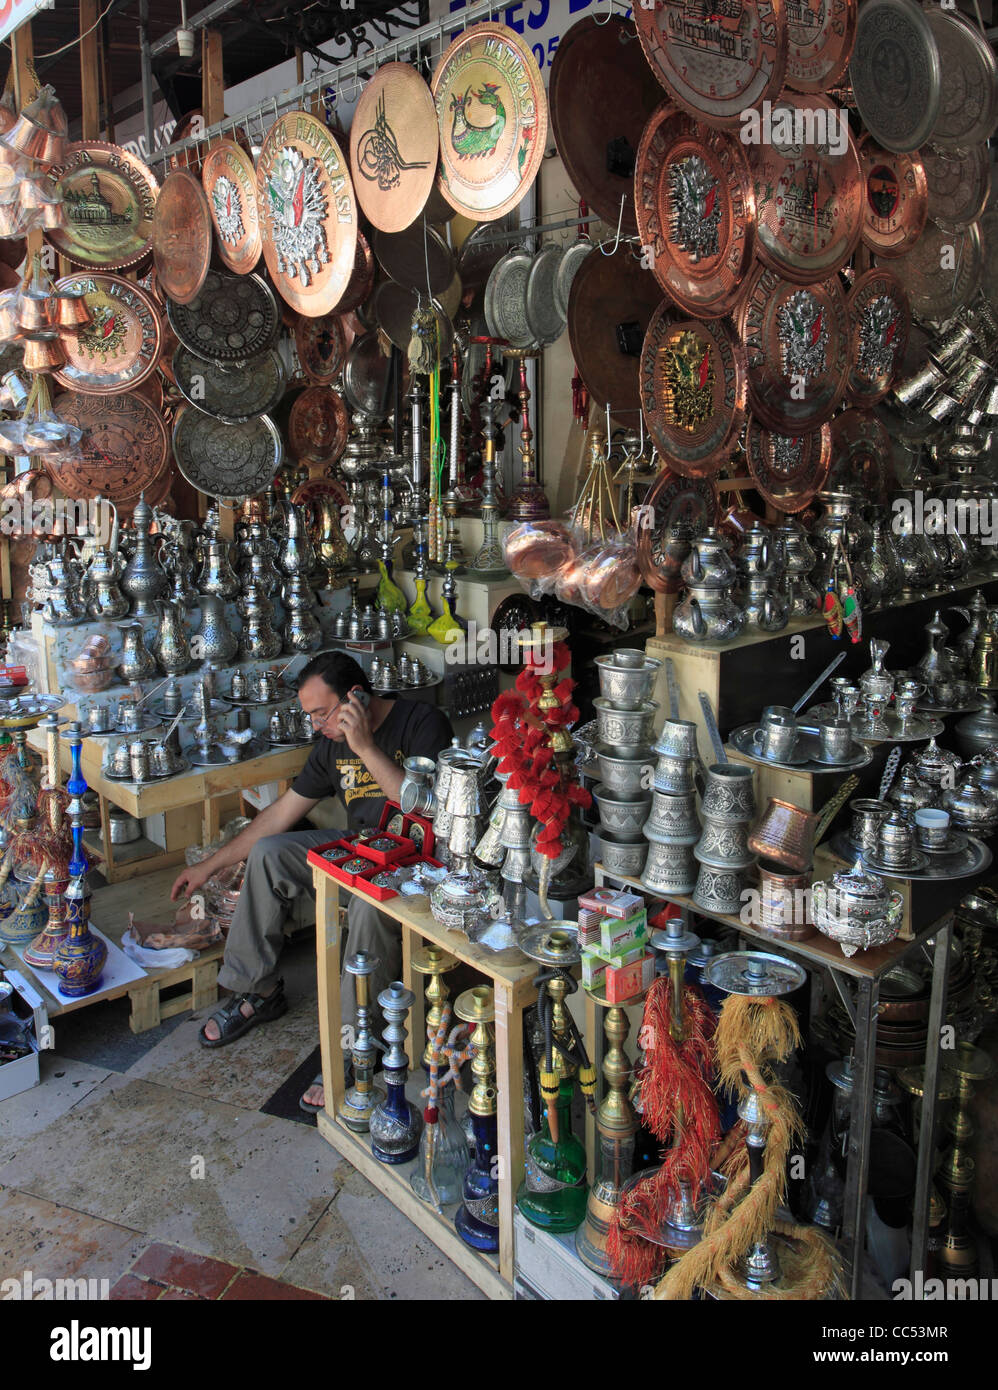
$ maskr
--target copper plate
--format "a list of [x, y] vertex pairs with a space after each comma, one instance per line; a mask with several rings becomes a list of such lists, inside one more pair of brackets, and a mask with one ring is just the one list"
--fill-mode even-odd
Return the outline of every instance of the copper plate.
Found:
[[596, 404], [622, 412], [636, 412], [640, 407], [640, 358], [646, 330], [661, 301], [661, 290], [654, 276], [626, 251], [605, 257], [597, 246], [592, 248], [574, 277], [569, 297], [568, 326], [573, 355], [579, 372]]
[[945, 231], [929, 219], [921, 237], [906, 257], [903, 269], [905, 286], [908, 292], [913, 314], [922, 319], [944, 322], [951, 317], [972, 298], [980, 283], [982, 268], [982, 255], [980, 234], [976, 223], [960, 232]]
[[354, 266], [345, 289], [335, 307], [337, 312], [343, 314], [358, 310], [370, 296], [374, 285], [375, 271], [375, 260], [367, 239], [362, 232], [358, 231], [354, 256]]
[[427, 84], [413, 66], [398, 61], [381, 66], [362, 90], [353, 115], [350, 132], [350, 160], [357, 200], [374, 227], [388, 233], [402, 232], [421, 214], [436, 180], [439, 140], [435, 105]]
[[174, 379], [185, 399], [197, 408], [227, 423], [241, 423], [257, 415], [271, 413], [279, 404], [285, 392], [287, 380], [282, 360], [275, 348], [244, 361], [227, 365], [206, 361], [180, 345], [173, 358]]
[[865, 192], [861, 237], [864, 244], [881, 257], [905, 256], [921, 234], [927, 217], [928, 198], [926, 173], [919, 153], [897, 153], [885, 150], [874, 142], [869, 134], [859, 141], [858, 150]]
[[636, 5], [632, 11], [640, 39], [653, 72], [673, 99], [686, 110], [713, 126], [733, 129], [742, 126], [742, 112], [778, 95], [783, 84], [787, 59], [787, 15], [784, 0], [730, 0], [714, 8], [697, 0], [656, 0], [653, 6]]
[[440, 295], [452, 281], [455, 270], [455, 257], [440, 234], [421, 220], [406, 231], [393, 234], [376, 231], [372, 234], [371, 245], [375, 256], [383, 271], [392, 279], [408, 288], [417, 290], [424, 294]]
[[357, 337], [348, 352], [343, 374], [343, 391], [347, 402], [353, 410], [365, 413], [377, 419], [382, 419], [388, 413], [391, 376], [391, 357], [382, 353], [376, 331]]
[[857, 278], [848, 298], [851, 333], [850, 364], [846, 393], [853, 404], [870, 407], [885, 397], [897, 375], [906, 351], [911, 324], [910, 304], [901, 280], [889, 271], [876, 267]]
[[746, 293], [737, 310], [736, 322], [748, 355], [750, 408], [764, 426], [790, 437], [815, 430], [832, 416], [844, 393], [850, 341], [849, 320], [845, 296], [836, 276], [804, 288], [784, 279], [767, 266], [758, 266], [750, 276]]
[[73, 392], [59, 397], [54, 405], [60, 417], [85, 431], [80, 446], [83, 461], [51, 464], [49, 470], [58, 487], [70, 498], [88, 499], [101, 494], [114, 502], [132, 502], [157, 481], [168, 464], [169, 444], [166, 426], [157, 411], [140, 394], [98, 395]]
[[255, 171], [251, 156], [233, 141], [223, 141], [210, 149], [204, 159], [201, 176], [215, 230], [219, 255], [227, 268], [238, 274], [247, 274], [253, 270], [260, 258], [262, 243], [258, 208]]
[[827, 423], [817, 430], [794, 436], [781, 435], [768, 430], [753, 416], [746, 433], [746, 453], [750, 472], [762, 497], [782, 512], [793, 513], [804, 510], [825, 484], [831, 461], [831, 430]]
[[708, 477], [716, 473], [727, 460], [745, 421], [747, 392], [745, 351], [728, 320], [687, 321], [676, 315], [671, 306], [664, 302], [653, 316], [646, 333], [640, 361], [641, 405], [647, 426], [661, 455], [674, 470], [688, 477]]
[[690, 478], [666, 468], [657, 477], [644, 498], [641, 509], [642, 517], [637, 533], [637, 557], [642, 576], [647, 585], [658, 592], [677, 592], [682, 581], [666, 579], [662, 573], [663, 562], [662, 547], [674, 526], [682, 522], [689, 527], [693, 535], [698, 535], [716, 523], [719, 507], [717, 494], [712, 483], [704, 478]]
[[674, 107], [662, 102], [650, 119], [641, 140], [635, 172], [635, 198], [641, 243], [652, 248], [654, 274], [668, 295], [686, 312], [699, 317], [721, 317], [731, 309], [741, 292], [744, 276], [751, 261], [755, 230], [755, 204], [746, 157], [736, 137], [710, 128]]
[[200, 182], [186, 170], [174, 170], [166, 176], [157, 198], [152, 231], [154, 262], [158, 282], [163, 292], [171, 299], [180, 304], [189, 303], [201, 289], [210, 262], [212, 246], [212, 221], [209, 206]]
[[264, 256], [272, 281], [283, 298], [297, 311], [311, 317], [322, 316], [337, 306], [353, 274], [357, 233], [356, 203], [345, 157], [325, 125], [304, 111], [293, 111], [279, 119], [266, 135], [257, 165], [257, 187]]
[[62, 342], [67, 364], [52, 375], [68, 390], [106, 395], [132, 391], [155, 370], [161, 347], [163, 331], [162, 318], [151, 297], [136, 284], [111, 274], [85, 272], [60, 279], [56, 285], [57, 290], [83, 294], [93, 319], [76, 334], [63, 336]]
[[863, 498], [879, 505], [887, 506], [888, 490], [895, 485], [891, 440], [888, 431], [874, 413], [868, 411], [851, 409], [839, 413], [831, 423], [831, 465], [828, 487], [837, 491], [856, 490]]
[[990, 192], [990, 167], [987, 145], [980, 144], [959, 150], [936, 149], [930, 146], [921, 150], [928, 190], [928, 215], [944, 230], [955, 231], [964, 229], [981, 216], [987, 204]]
[[268, 416], [260, 415], [240, 424], [228, 424], [189, 406], [180, 413], [173, 430], [173, 451], [180, 471], [191, 485], [207, 495], [222, 498], [239, 498], [252, 496], [269, 486], [282, 463], [283, 449], [279, 433]]
[[342, 369], [348, 344], [343, 323], [339, 314], [329, 314], [316, 318], [299, 317], [294, 330], [295, 345], [300, 366], [311, 383], [318, 385], [327, 385], [336, 380]]
[[544, 154], [547, 132], [547, 103], [540, 71], [528, 45], [514, 31], [498, 23], [482, 23], [466, 29], [453, 40], [439, 61], [432, 80], [432, 91], [436, 104], [440, 146], [440, 160], [437, 185], [449, 203], [474, 221], [493, 221], [518, 204], [536, 177]]
[[857, 14], [857, 0], [819, 0], [813, 7], [807, 3], [796, 3], [788, 7], [788, 57], [786, 77], [786, 85], [796, 91], [811, 94], [827, 93], [839, 84], [845, 75], [854, 44]]
[[258, 275], [237, 276], [227, 272], [209, 270], [200, 293], [186, 306], [170, 302], [167, 307], [168, 319], [178, 339], [195, 354], [214, 361], [233, 362], [244, 360], [274, 346], [280, 329], [280, 315], [275, 297], [268, 284]]
[[904, 152], [915, 150], [929, 138], [940, 107], [940, 64], [937, 44], [925, 13], [914, 0], [864, 0], [859, 12], [854, 47], [849, 66], [849, 79], [859, 113], [872, 138], [887, 149]]
[[[801, 95], [774, 103], [771, 113], [772, 143], [751, 146], [749, 156], [757, 213], [757, 254], [761, 260], [795, 283], [808, 284], [824, 279], [845, 265], [858, 245], [862, 229], [863, 205], [859, 158], [843, 112], [825, 97]], [[841, 120], [837, 133], [846, 135], [840, 153], [837, 140], [827, 141], [821, 129]], [[803, 139], [808, 133], [818, 138]]]
[[938, 48], [941, 73], [941, 102], [932, 128], [931, 141], [938, 146], [963, 149], [987, 141], [994, 132], [998, 108], [998, 62], [988, 41], [966, 17], [935, 6], [928, 6], [926, 16]]
[[63, 163], [51, 171], [63, 200], [68, 225], [44, 233], [51, 246], [75, 264], [97, 270], [112, 270], [135, 266], [150, 249], [158, 182], [146, 165], [117, 145], [99, 141], [87, 141], [68, 145]]
[[330, 498], [339, 506], [349, 505], [350, 497], [342, 483], [330, 478], [310, 479], [297, 488], [292, 495], [291, 500], [295, 505], [307, 505], [325, 498]]
[[341, 396], [329, 386], [314, 386], [307, 389], [296, 399], [289, 416], [288, 440], [291, 453], [301, 462], [329, 465], [337, 461], [343, 452], [349, 433], [349, 416]]
[[633, 235], [638, 227], [634, 203], [634, 171], [637, 152], [647, 120], [661, 100], [661, 89], [634, 39], [633, 25], [612, 12], [605, 20], [588, 16], [575, 23], [559, 40], [547, 83], [552, 133], [573, 186], [593, 211], [616, 228], [623, 196], [622, 235]]
[[[181, 116], [175, 125], [169, 143], [178, 143], [202, 132], [206, 127], [202, 109], [196, 108]], [[199, 176], [202, 170], [202, 159], [198, 146], [188, 150], [171, 154], [168, 158], [168, 165], [171, 170], [188, 170]]]

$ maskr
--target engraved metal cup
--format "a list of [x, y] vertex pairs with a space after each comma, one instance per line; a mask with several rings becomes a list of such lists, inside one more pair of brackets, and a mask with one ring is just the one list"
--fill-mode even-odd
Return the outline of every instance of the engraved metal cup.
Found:
[[[975, 341], [974, 331], [968, 324], [959, 321], [952, 324], [943, 332], [939, 334], [926, 350], [931, 363], [945, 371], [955, 365]], [[924, 375], [924, 370], [917, 375]]]
[[644, 700], [637, 709], [625, 710], [618, 709], [611, 701], [599, 697], [593, 702], [597, 712], [597, 735], [599, 742], [613, 752], [648, 746], [653, 736], [654, 717], [659, 707], [658, 702]]
[[601, 829], [606, 834], [633, 838], [640, 835], [652, 805], [652, 796], [646, 793], [634, 799], [619, 798], [607, 789], [602, 783], [595, 787], [593, 794], [599, 811]]
[[638, 798], [646, 792], [653, 765], [648, 757], [641, 756], [626, 758], [617, 757], [598, 750], [597, 759], [601, 782], [612, 793], [616, 793], [622, 797]]
[[613, 874], [636, 878], [641, 875], [649, 850], [648, 842], [642, 838], [634, 840], [620, 839], [604, 834], [599, 839], [601, 861], [606, 871]]
[[698, 862], [718, 868], [743, 869], [752, 864], [753, 854], [748, 845], [748, 826], [742, 822], [717, 822], [705, 817], [700, 837], [694, 849], [694, 856]]
[[840, 717], [823, 721], [819, 726], [819, 749], [822, 759], [830, 763], [839, 763], [848, 762], [852, 752], [853, 744], [851, 723], [848, 718]]
[[150, 774], [149, 745], [143, 740], [135, 740], [129, 747], [129, 769], [131, 773], [132, 781], [141, 782], [148, 780]]
[[601, 696], [617, 709], [628, 710], [639, 710], [643, 704], [649, 700], [661, 662], [639, 651], [625, 649], [595, 658], [599, 673]]
[[753, 731], [752, 741], [754, 750], [757, 755], [774, 762], [780, 762], [792, 757], [798, 741], [798, 727], [796, 717], [791, 710], [785, 707], [769, 707], [763, 712], [761, 725]]
[[894, 401], [903, 410], [912, 411], [922, 404], [946, 382], [945, 373], [932, 362], [928, 362], [920, 370], [894, 385], [892, 394]]
[[643, 833], [649, 841], [679, 845], [694, 845], [700, 837], [701, 826], [696, 813], [694, 792], [676, 795], [656, 789], [653, 793], [651, 813], [642, 826]]
[[651, 842], [641, 879], [644, 886], [651, 892], [678, 895], [687, 895], [693, 892], [697, 879], [697, 865], [693, 855], [692, 846], [658, 842]]
[[875, 853], [879, 842], [880, 826], [893, 809], [890, 804], [884, 801], [868, 798], [858, 798], [849, 802], [849, 807], [853, 817], [851, 824], [850, 837], [866, 853]]
[[755, 803], [752, 768], [740, 764], [728, 763], [711, 765], [707, 770], [701, 808], [703, 817], [730, 823], [743, 821], [750, 822], [755, 814]]
[[695, 788], [693, 759], [686, 757], [678, 758], [660, 754], [655, 769], [653, 786], [655, 790], [680, 795], [684, 795], [693, 792]]
[[950, 816], [948, 812], [935, 808], [923, 808], [915, 812], [916, 835], [919, 846], [925, 849], [936, 850], [945, 847], [950, 833]]
[[718, 868], [707, 864], [701, 864], [693, 895], [694, 902], [706, 911], [724, 914], [737, 914], [741, 907], [741, 896], [744, 884], [743, 874], [738, 870]]
[[910, 822], [898, 811], [894, 811], [881, 822], [879, 837], [879, 857], [884, 864], [900, 868], [907, 867], [912, 862], [914, 846], [914, 829]]
[[128, 743], [122, 743], [115, 748], [110, 760], [111, 770], [115, 776], [126, 776], [130, 770], [130, 752]]
[[667, 719], [664, 723], [658, 739], [653, 749], [654, 753], [678, 759], [692, 759], [698, 756], [697, 727], [691, 720]]

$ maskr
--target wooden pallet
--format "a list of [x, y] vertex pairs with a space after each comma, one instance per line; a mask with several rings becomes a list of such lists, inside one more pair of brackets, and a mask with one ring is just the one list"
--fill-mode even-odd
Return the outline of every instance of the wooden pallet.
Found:
[[[131, 1006], [129, 1025], [132, 1032], [137, 1034], [159, 1026], [162, 1021], [186, 1010], [196, 1011], [216, 1003], [218, 998], [217, 976], [223, 953], [222, 944], [202, 950], [195, 960], [174, 969], [150, 974], [147, 979], [134, 985], [128, 990]], [[190, 989], [167, 1000], [162, 996], [169, 987], [189, 983]]]

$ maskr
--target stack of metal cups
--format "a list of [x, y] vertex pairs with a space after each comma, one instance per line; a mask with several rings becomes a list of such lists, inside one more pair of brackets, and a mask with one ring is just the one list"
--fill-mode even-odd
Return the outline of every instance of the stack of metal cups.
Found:
[[650, 785], [652, 768], [651, 743], [658, 703], [649, 698], [661, 663], [640, 651], [624, 649], [596, 659], [600, 674], [601, 696], [594, 701], [597, 715], [597, 758], [601, 779], [593, 794], [600, 814], [600, 858], [606, 872], [625, 877], [640, 877], [649, 847], [641, 831], [651, 805]]
[[651, 812], [643, 827], [649, 850], [642, 882], [652, 892], [671, 894], [690, 894], [693, 890], [698, 875], [692, 849], [700, 837], [701, 827], [696, 812], [695, 768], [698, 762], [697, 727], [690, 721], [669, 718], [664, 724], [654, 751], [658, 758], [654, 779]]
[[748, 846], [748, 827], [755, 814], [755, 803], [752, 768], [741, 764], [723, 763], [712, 765], [707, 771], [701, 802], [702, 833], [693, 851], [700, 868], [693, 896], [695, 903], [703, 909], [718, 913], [735, 914], [740, 911], [746, 871], [755, 860]]

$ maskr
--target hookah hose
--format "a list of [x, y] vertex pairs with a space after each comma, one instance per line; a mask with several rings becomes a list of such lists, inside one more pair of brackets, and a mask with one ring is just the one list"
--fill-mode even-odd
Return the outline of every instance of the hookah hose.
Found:
[[549, 1128], [553, 1142], [558, 1143], [558, 1124], [555, 1104], [561, 1086], [554, 1068], [554, 1054], [555, 1050], [567, 1061], [577, 1067], [579, 1084], [590, 1112], [595, 1115], [595, 1069], [591, 1064], [583, 1040], [570, 1013], [565, 1010], [571, 1046], [566, 1046], [553, 1033], [553, 1003], [546, 988], [548, 981], [558, 978], [566, 981], [566, 993], [575, 993], [579, 986], [570, 973], [558, 966], [541, 972], [532, 982], [538, 989], [537, 1011], [544, 1037], [544, 1069], [539, 1072], [541, 1094], [547, 1110]]

